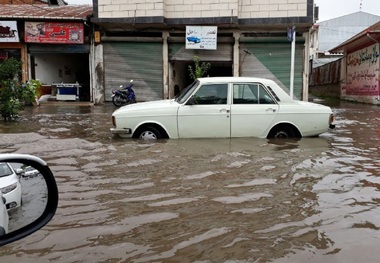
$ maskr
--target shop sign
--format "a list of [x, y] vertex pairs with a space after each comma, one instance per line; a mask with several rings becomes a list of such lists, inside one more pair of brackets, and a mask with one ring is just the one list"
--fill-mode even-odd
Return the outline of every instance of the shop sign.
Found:
[[25, 22], [25, 42], [30, 43], [39, 43], [62, 44], [84, 44], [84, 27], [83, 23], [79, 23], [71, 22], [73, 23], [57, 22]]
[[197, 49], [216, 50], [217, 48], [217, 27], [215, 26], [186, 26], [186, 49]]
[[0, 21], [0, 42], [19, 42], [19, 39], [17, 27], [17, 22], [15, 21]]
[[347, 72], [346, 95], [364, 95], [371, 96], [379, 94], [379, 76], [380, 56], [379, 43], [370, 46], [356, 51], [347, 55]]

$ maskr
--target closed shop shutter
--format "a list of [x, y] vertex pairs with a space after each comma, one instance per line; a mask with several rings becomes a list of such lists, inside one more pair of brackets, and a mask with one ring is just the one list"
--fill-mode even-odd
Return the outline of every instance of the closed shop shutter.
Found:
[[185, 48], [185, 44], [181, 43], [170, 43], [169, 48], [169, 61], [183, 61], [192, 62], [193, 60], [194, 56], [198, 56], [201, 61], [224, 62], [232, 62], [233, 54], [233, 49], [232, 44], [228, 43], [218, 43], [217, 50], [210, 50], [188, 49]]
[[[258, 39], [254, 40], [248, 40], [240, 42], [240, 75], [243, 76], [259, 77], [271, 79], [280, 85], [289, 95], [290, 83], [291, 55], [291, 42], [286, 40], [268, 39], [262, 40]], [[294, 88], [293, 93], [298, 99], [302, 98], [303, 77], [304, 45], [303, 38], [301, 42], [296, 42], [295, 53], [294, 78]]]
[[105, 95], [105, 101], [111, 101], [112, 89], [118, 89], [120, 85], [127, 85], [132, 78], [134, 83], [133, 88], [135, 92], [137, 101], [148, 101], [162, 99], [163, 95], [163, 74], [162, 43], [138, 42], [105, 42], [104, 47]]

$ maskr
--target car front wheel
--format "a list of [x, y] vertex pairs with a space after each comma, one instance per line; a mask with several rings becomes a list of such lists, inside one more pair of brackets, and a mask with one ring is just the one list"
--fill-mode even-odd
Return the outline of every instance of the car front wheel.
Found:
[[148, 126], [141, 129], [140, 129], [138, 137], [139, 139], [148, 140], [152, 140], [161, 139], [162, 137], [162, 135], [159, 130], [154, 127], [150, 126]]

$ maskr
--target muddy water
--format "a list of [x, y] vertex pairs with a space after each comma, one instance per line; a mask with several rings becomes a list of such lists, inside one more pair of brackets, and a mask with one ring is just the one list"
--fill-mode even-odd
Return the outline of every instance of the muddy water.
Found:
[[0, 124], [0, 151], [36, 154], [46, 160], [54, 172], [59, 185], [60, 201], [56, 216], [43, 229], [24, 239], [1, 248], [1, 262], [219, 262], [378, 262], [376, 252], [379, 246], [380, 188], [380, 107], [343, 103], [334, 106], [337, 128], [321, 137], [279, 142], [261, 139], [205, 140], [169, 140], [158, 142], [143, 142], [113, 138], [109, 135], [111, 105], [92, 107], [60, 107], [43, 106], [27, 110], [17, 123]]

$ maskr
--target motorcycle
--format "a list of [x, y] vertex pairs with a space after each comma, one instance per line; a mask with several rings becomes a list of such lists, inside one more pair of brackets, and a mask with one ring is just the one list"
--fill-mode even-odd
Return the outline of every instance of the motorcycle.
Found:
[[113, 104], [117, 107], [120, 107], [128, 104], [135, 103], [136, 103], [136, 99], [135, 94], [132, 88], [133, 84], [133, 80], [131, 80], [129, 85], [126, 85], [124, 88], [123, 85], [120, 85], [120, 89], [116, 90], [112, 90], [112, 100]]

